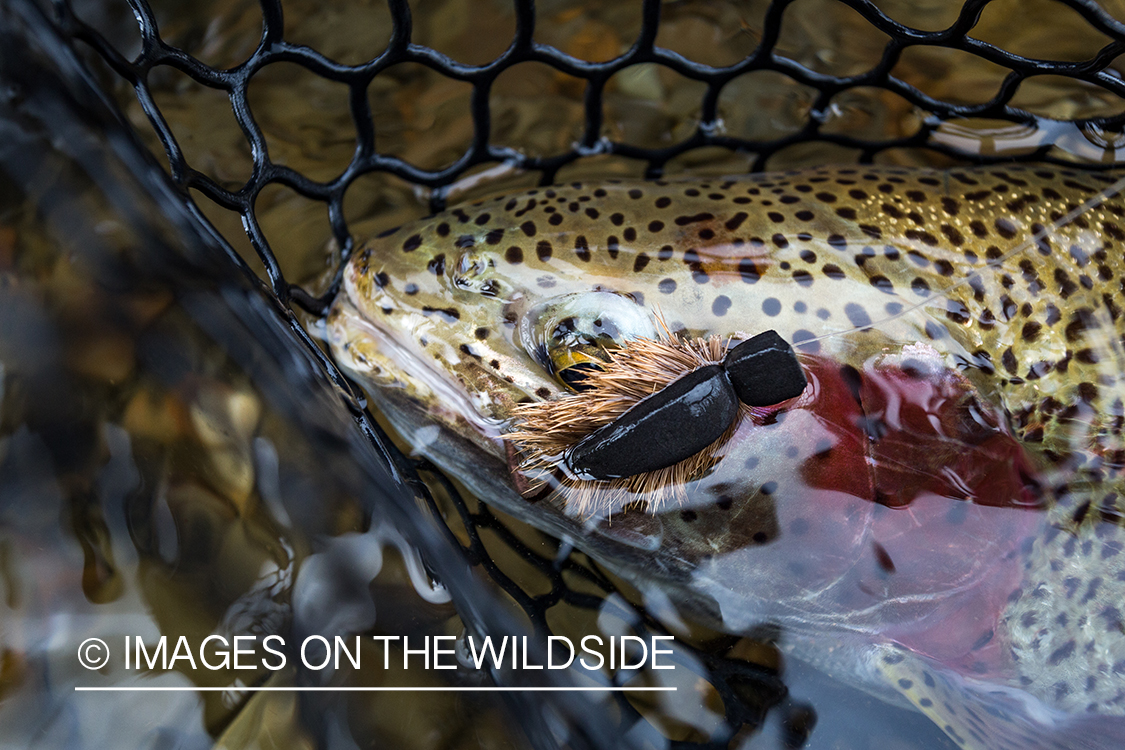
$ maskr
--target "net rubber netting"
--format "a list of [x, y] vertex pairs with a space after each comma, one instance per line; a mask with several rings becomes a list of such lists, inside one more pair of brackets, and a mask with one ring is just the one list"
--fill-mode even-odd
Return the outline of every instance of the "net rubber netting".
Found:
[[[582, 169], [656, 177], [669, 172], [760, 170], [826, 160], [921, 162], [1022, 160], [1113, 163], [1125, 112], [1125, 85], [1117, 69], [1125, 41], [1121, 10], [1086, 0], [1035, 3], [1035, 10], [1058, 14], [1054, 46], [1036, 47], [1043, 39], [1004, 36], [1019, 8], [1017, 2], [970, 0], [962, 5], [803, 0], [722, 4], [639, 2], [619, 28], [615, 16], [587, 19], [580, 3], [461, 3], [460, 8], [502, 21], [478, 45], [497, 54], [467, 63], [448, 50], [434, 15], [453, 3], [334, 4], [323, 13], [388, 32], [389, 39], [342, 54], [310, 44], [292, 16], [310, 24], [318, 14], [275, 0], [253, 5], [213, 9], [217, 26], [245, 21], [261, 35], [229, 42], [208, 37], [206, 19], [183, 24], [171, 10], [133, 0], [126, 5], [55, 2], [44, 10], [48, 23], [132, 118], [195, 218], [220, 229], [230, 263], [260, 277], [299, 346], [305, 346], [354, 407], [351, 387], [304, 331], [301, 316], [322, 314], [338, 290], [341, 269], [378, 203], [356, 211], [348, 205], [373, 175], [413, 189], [422, 200], [405, 213], [434, 209], [496, 175], [551, 183]], [[531, 542], [509, 522], [460, 492], [435, 466], [404, 454], [357, 405], [356, 414], [377, 458], [392, 468], [404, 496], [416, 497], [448, 525], [441, 550], [421, 545], [427, 564], [438, 580], [461, 560], [484, 572], [541, 632], [551, 632], [550, 609], [560, 605], [596, 611], [619, 594], [620, 585], [591, 561], [554, 543]], [[678, 746], [725, 747], [759, 725], [769, 709], [782, 705], [788, 745], [800, 746], [814, 722], [812, 708], [790, 700], [776, 670], [727, 653], [736, 640], [719, 638], [691, 650], [695, 668], [720, 697], [725, 724], [703, 740], [693, 735]], [[346, 123], [354, 140], [333, 145], [336, 160], [322, 170], [290, 156], [273, 123], [263, 124], [255, 85], [281, 63], [340, 88], [342, 105], [324, 114]], [[261, 209], [279, 186], [325, 217], [333, 269], [317, 278], [279, 254]], [[236, 123], [233, 151], [246, 159], [247, 174], [233, 178], [216, 154], [200, 148], [179, 107], [199, 108], [208, 100]], [[453, 98], [463, 106], [447, 127], [433, 123], [434, 157], [415, 160], [403, 134], [414, 97]], [[499, 103], [519, 97], [518, 76], [529, 70], [556, 88], [567, 109], [544, 119]], [[620, 697], [614, 733], [577, 738], [530, 732], [540, 747], [556, 742], [610, 747], [640, 721], [642, 710]], [[528, 562], [542, 581], [534, 593], [498, 557]], [[663, 632], [655, 619], [624, 604], [637, 632]], [[721, 32], [713, 49], [691, 45], [700, 26]], [[970, 86], [943, 84], [959, 66]], [[643, 104], [655, 114], [642, 122], [628, 113]], [[461, 607], [460, 616], [471, 629], [478, 612]], [[467, 595], [486, 598], [501, 595], [476, 588]], [[178, 31], [169, 41], [160, 14]], [[426, 138], [425, 119], [408, 124]], [[267, 90], [272, 97], [286, 88], [274, 81]], [[167, 92], [188, 96], [184, 106]]]
[[[746, 34], [755, 43], [747, 56], [728, 65], [705, 65], [657, 44], [663, 3], [649, 0], [638, 5], [638, 36], [624, 52], [604, 61], [588, 61], [536, 40], [537, 12], [532, 2], [514, 2], [514, 35], [500, 56], [480, 65], [467, 65], [411, 39], [415, 23], [409, 2], [388, 2], [391, 36], [383, 51], [361, 64], [343, 64], [306, 45], [287, 40], [282, 2], [261, 2], [261, 39], [246, 58], [230, 68], [214, 68], [162, 39], [154, 10], [145, 2], [132, 3], [140, 29], [140, 53], [130, 60], [64, 5], [56, 6], [63, 29], [94, 50], [133, 90], [166, 155], [172, 179], [184, 190], [194, 190], [225, 209], [238, 213], [274, 293], [285, 303], [295, 294], [305, 304], [313, 301], [286, 278], [255, 214], [255, 203], [268, 185], [282, 185], [326, 206], [333, 236], [346, 249], [352, 244], [343, 197], [355, 180], [372, 172], [391, 174], [414, 185], [431, 188], [430, 208], [442, 208], [449, 185], [486, 163], [539, 172], [541, 183], [551, 183], [563, 167], [595, 156], [615, 156], [640, 162], [649, 178], [662, 174], [669, 162], [690, 152], [717, 148], [750, 155], [751, 169], [766, 169], [774, 155], [796, 144], [831, 144], [844, 150], [833, 155], [866, 162], [885, 152], [916, 148], [970, 161], [1019, 160], [1074, 162], [1074, 154], [1059, 153], [1056, 121], [1063, 121], [1095, 145], [1080, 156], [1103, 155], [1125, 120], [1120, 105], [1125, 85], [1113, 64], [1125, 49], [1125, 26], [1092, 0], [1042, 3], [1071, 9], [1060, 29], [1073, 35], [1067, 55], [1083, 59], [1055, 60], [1020, 55], [973, 36], [990, 4], [996, 25], [1008, 24], [1017, 5], [976, 0], [927, 21], [949, 25], [937, 30], [922, 30], [901, 24], [870, 1], [751, 3], [744, 12], [757, 26]], [[278, 62], [294, 63], [314, 75], [344, 85], [356, 140], [349, 164], [329, 180], [316, 180], [272, 158], [266, 135], [254, 116], [249, 93], [254, 77]], [[472, 131], [454, 162], [429, 170], [378, 148], [383, 140], [369, 91], [376, 80], [408, 62], [471, 86], [468, 105]], [[526, 149], [496, 141], [489, 94], [503, 74], [529, 62], [544, 64], [581, 85], [583, 124], [574, 142], [551, 153], [529, 154]], [[247, 182], [231, 190], [190, 160], [154, 96], [154, 79], [169, 67], [226, 96], [253, 163]], [[622, 71], [655, 65], [701, 86], [690, 89], [699, 99], [689, 103], [694, 127], [666, 146], [645, 146], [607, 136], [607, 87]], [[766, 73], [785, 77], [806, 98], [784, 132], [739, 135], [723, 122], [739, 116], [738, 103], [729, 101], [741, 81]], [[856, 35], [864, 50], [843, 64], [818, 64], [799, 43], [782, 44], [786, 23], [808, 11], [831, 12], [830, 22], [843, 21], [842, 36]], [[834, 113], [849, 92], [880, 103], [884, 94], [912, 110], [912, 124], [895, 133], [870, 132], [872, 123], [836, 126]], [[945, 99], [925, 92], [934, 88], [917, 72], [932, 65], [943, 70], [965, 63], [989, 66], [972, 93], [945, 91]], [[1014, 149], [988, 153], [971, 139], [971, 124], [995, 120], [1034, 130]], [[1056, 86], [1070, 82], [1099, 104], [1066, 111], [1019, 94], [1042, 80]], [[938, 50], [957, 54], [923, 57], [906, 68], [903, 60]], [[354, 22], [363, 23], [369, 16], [357, 13]]]

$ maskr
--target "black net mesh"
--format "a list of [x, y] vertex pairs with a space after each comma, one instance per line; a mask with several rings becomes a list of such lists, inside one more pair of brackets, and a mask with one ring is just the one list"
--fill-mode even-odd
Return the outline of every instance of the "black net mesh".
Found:
[[[878, 36], [862, 39], [879, 53], [874, 65], [855, 74], [837, 75], [810, 68], [778, 49], [785, 19], [806, 9], [790, 0], [769, 3], [760, 17], [760, 36], [750, 55], [727, 66], [704, 65], [656, 44], [663, 5], [656, 0], [642, 2], [639, 35], [626, 52], [603, 62], [590, 62], [535, 40], [536, 8], [533, 2], [514, 2], [515, 34], [504, 53], [482, 65], [465, 65], [434, 49], [412, 42], [413, 13], [406, 0], [389, 0], [393, 32], [385, 49], [371, 60], [350, 66], [286, 38], [282, 2], [261, 2], [262, 38], [246, 60], [229, 69], [216, 69], [162, 40], [154, 11], [146, 2], [130, 2], [140, 27], [141, 53], [129, 60], [65, 4], [55, 5], [63, 29], [96, 51], [133, 90], [166, 153], [172, 178], [185, 191], [193, 189], [223, 208], [238, 213], [274, 293], [284, 303], [293, 298], [312, 311], [320, 311], [335, 289], [316, 299], [286, 279], [255, 214], [255, 204], [266, 187], [277, 183], [326, 206], [332, 231], [346, 258], [353, 241], [345, 216], [344, 196], [357, 177], [381, 171], [431, 189], [431, 209], [441, 209], [449, 185], [472, 169], [492, 162], [541, 173], [540, 182], [549, 184], [564, 165], [595, 156], [617, 156], [642, 162], [648, 178], [660, 175], [669, 161], [692, 151], [716, 147], [753, 155], [753, 169], [765, 169], [773, 155], [794, 144], [825, 143], [846, 148], [862, 163], [892, 149], [923, 148], [938, 154], [975, 161], [1002, 160], [1073, 161], [1073, 156], [1058, 153], [1048, 136], [1016, 152], [987, 154], [943, 134], [942, 124], [966, 120], [993, 120], [1032, 126], [1041, 121], [1042, 115], [1015, 102], [1022, 84], [1035, 77], [1058, 76], [1112, 97], [1094, 116], [1069, 118], [1074, 127], [1092, 139], [1121, 129], [1125, 116], [1118, 97], [1125, 97], [1125, 83], [1112, 65], [1125, 50], [1125, 26], [1091, 0], [1060, 0], [1095, 34], [1081, 37], [1087, 56], [1077, 61], [1054, 61], [1019, 55], [972, 36], [990, 0], [966, 1], [946, 29], [926, 31], [903, 25], [866, 0], [844, 0]], [[247, 91], [256, 74], [275, 62], [295, 63], [315, 75], [344, 85], [356, 135], [351, 163], [331, 180], [318, 181], [271, 159], [265, 135], [253, 115]], [[415, 63], [471, 86], [472, 135], [458, 159], [439, 169], [425, 169], [382, 150], [368, 91], [377, 76], [402, 63]], [[568, 148], [536, 156], [494, 140], [489, 93], [505, 71], [526, 62], [542, 63], [583, 83], [584, 122], [579, 139]], [[202, 86], [225, 93], [252, 155], [252, 174], [245, 184], [231, 191], [190, 162], [154, 98], [152, 80], [164, 68], [174, 68]], [[663, 147], [647, 147], [606, 137], [606, 86], [617, 73], [647, 62], [703, 84], [696, 125], [684, 138]], [[803, 107], [804, 121], [782, 136], [758, 138], [735, 137], [722, 126], [719, 101], [735, 80], [765, 71], [781, 74], [807, 88], [811, 100]], [[996, 66], [994, 92], [975, 104], [960, 101], [960, 91], [938, 99], [895, 74], [905, 54], [936, 49], [959, 51]], [[891, 93], [916, 110], [917, 124], [910, 133], [885, 136], [832, 129], [830, 112], [842, 93], [872, 91]], [[1010, 16], [1017, 7], [1008, 3], [1000, 13]]]
[[[541, 40], [543, 10], [529, 0], [513, 0], [514, 34], [500, 55], [471, 65], [412, 40], [421, 8], [404, 0], [388, 0], [390, 42], [372, 58], [347, 64], [290, 37], [280, 0], [261, 0], [261, 37], [232, 67], [213, 66], [163, 38], [154, 8], [142, 0], [127, 3], [139, 30], [139, 50], [123, 54], [135, 34], [116, 34], [134, 22], [122, 4], [109, 24], [104, 6], [53, 2], [53, 22], [111, 89], [131, 91], [163, 150], [169, 174], [191, 212], [205, 223], [216, 215], [206, 201], [238, 217], [264, 274], [262, 281], [291, 322], [291, 329], [349, 398], [351, 387], [303, 330], [297, 315], [322, 313], [337, 292], [341, 269], [356, 241], [344, 198], [364, 175], [384, 174], [424, 190], [432, 210], [443, 207], [454, 185], [493, 164], [512, 173], [532, 173], [545, 185], [579, 162], [613, 158], [634, 164], [648, 177], [691, 168], [692, 154], [726, 153], [743, 155], [746, 168], [757, 170], [792, 162], [775, 159], [797, 147], [830, 146], [830, 153], [865, 162], [908, 152], [932, 161], [1021, 159], [1070, 163], [1095, 152], [1109, 163], [1125, 116], [1125, 85], [1114, 66], [1125, 49], [1125, 26], [1093, 0], [1065, 0], [1044, 4], [1067, 14], [1066, 34], [1081, 29], [1069, 59], [1039, 59], [1033, 54], [1018, 54], [977, 34], [984, 14], [993, 13], [991, 28], [1003, 27], [1016, 5], [973, 0], [941, 12], [930, 31], [898, 21], [888, 5], [859, 0], [820, 3], [786, 0], [746, 5], [754, 20], [739, 37], [746, 52], [738, 59], [705, 64], [676, 49], [677, 39], [661, 37], [661, 15], [679, 12], [681, 4], [647, 0], [639, 4], [636, 36], [624, 52], [576, 43], [566, 51]], [[479, 567], [524, 611], [539, 631], [552, 631], [549, 610], [559, 605], [594, 611], [621, 589], [611, 576], [578, 552], [559, 556], [559, 542], [530, 542], [496, 514], [461, 494], [438, 468], [399, 452], [368, 413], [358, 416], [374, 450], [449, 527], [441, 555]], [[344, 167], [319, 180], [278, 160], [250, 102], [253, 81], [276, 63], [294, 64], [309, 74], [343, 85], [355, 139], [341, 148], [352, 155]], [[454, 160], [436, 166], [416, 164], [384, 146], [381, 105], [373, 106], [372, 87], [406, 63], [424, 67], [424, 74], [468, 85], [470, 127]], [[699, 671], [720, 695], [727, 724], [709, 738], [678, 741], [677, 746], [724, 747], [759, 725], [768, 709], [785, 704], [786, 743], [800, 746], [811, 724], [809, 708], [789, 702], [777, 671], [726, 655], [735, 639], [712, 638], [692, 651]], [[559, 77], [578, 84], [573, 93], [581, 108], [581, 128], [564, 148], [533, 148], [499, 140], [493, 93], [506, 72], [530, 63], [548, 66]], [[158, 100], [170, 70], [228, 100], [250, 161], [250, 177], [240, 184], [219, 178], [211, 165], [197, 164]], [[335, 273], [314, 284], [288, 277], [262, 226], [257, 208], [270, 186], [281, 186], [323, 207], [336, 244]], [[615, 76], [652, 67], [689, 81], [682, 90], [696, 93], [687, 127], [677, 119], [659, 139], [631, 138], [629, 128], [617, 126]], [[829, 5], [848, 19], [844, 34], [861, 33], [862, 51], [845, 64], [804, 52], [792, 24]], [[804, 98], [784, 129], [744, 125], [766, 115], [736, 106], [743, 96], [751, 109], [767, 101], [752, 97], [752, 85], [777, 75]], [[917, 72], [936, 59], [947, 68], [969, 59], [988, 68], [992, 86], [971, 96], [930, 86]], [[909, 114], [910, 126], [894, 128], [841, 127], [839, 110], [852, 96]], [[1086, 105], [1061, 110], [1040, 107], [1021, 91], [1046, 77], [1082, 92]], [[483, 537], [490, 534], [549, 582], [533, 594], [498, 561]], [[1025, 135], [1014, 148], [983, 148], [981, 138], [964, 137], [983, 123]], [[638, 708], [620, 697], [618, 722], [622, 735], [639, 720]], [[243, 240], [228, 234], [228, 257], [248, 273], [253, 266], [232, 249]], [[663, 632], [658, 622], [641, 611], [637, 631]], [[586, 738], [593, 744], [612, 744], [613, 738]], [[443, 564], [428, 560], [439, 578]], [[460, 612], [471, 628], [474, 613]], [[563, 15], [553, 7], [553, 24]]]

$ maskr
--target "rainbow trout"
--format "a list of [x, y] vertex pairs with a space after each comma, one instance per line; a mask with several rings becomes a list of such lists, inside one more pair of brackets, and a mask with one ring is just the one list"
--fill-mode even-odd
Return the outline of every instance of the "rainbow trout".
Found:
[[[419, 449], [491, 503], [583, 548], [645, 590], [666, 593], [700, 621], [740, 634], [765, 621], [782, 625], [781, 647], [892, 702], [915, 706], [962, 746], [980, 748], [1125, 747], [1125, 406], [1125, 204], [1118, 175], [1033, 166], [936, 170], [859, 167], [797, 171], [727, 180], [579, 183], [506, 195], [453, 209], [373, 238], [352, 256], [327, 326], [333, 352], [370, 390], [379, 407]], [[548, 450], [533, 473], [513, 435], [546, 428], [525, 418], [531, 403], [560, 402], [578, 433], [608, 408], [592, 401], [582, 386], [646, 342], [693, 351], [648, 357], [636, 379], [643, 399], [701, 367], [721, 377], [726, 348], [770, 330], [794, 347], [807, 386], [794, 398], [723, 413], [731, 425], [696, 461], [664, 473], [602, 482], [566, 475]]]

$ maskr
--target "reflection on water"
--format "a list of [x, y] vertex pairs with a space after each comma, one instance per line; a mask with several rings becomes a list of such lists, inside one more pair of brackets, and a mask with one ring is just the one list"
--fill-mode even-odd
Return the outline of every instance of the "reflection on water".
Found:
[[[97, 204], [103, 185], [64, 185], [77, 204], [95, 203], [84, 225], [41, 210], [15, 179], [4, 185], [0, 240], [0, 577], [5, 605], [0, 616], [0, 732], [5, 742], [46, 747], [164, 746], [203, 747], [307, 746], [504, 747], [527, 744], [506, 704], [489, 696], [397, 693], [325, 698], [240, 691], [244, 685], [339, 684], [438, 686], [485, 679], [476, 674], [368, 669], [359, 673], [179, 668], [126, 671], [119, 660], [94, 673], [80, 668], [74, 654], [85, 637], [103, 637], [113, 649], [128, 635], [144, 639], [326, 634], [465, 636], [465, 624], [406, 537], [384, 518], [370, 525], [354, 479], [333, 481], [335, 443], [309, 436], [269, 396], [288, 382], [284, 373], [257, 380], [184, 309], [185, 287], [131, 276], [76, 250], [75, 239], [98, 236], [110, 258], [137, 249], [130, 218]], [[746, 679], [722, 691], [683, 668], [676, 700], [644, 696], [628, 704], [590, 702], [608, 717], [640, 711], [649, 721], [634, 724], [642, 742], [700, 741], [725, 731], [724, 699], [733, 694], [767, 718], [762, 733], [735, 738], [769, 748], [801, 735], [802, 701], [811, 700], [820, 721], [809, 747], [948, 747], [953, 742], [927, 723], [787, 663], [769, 638], [735, 640], [677, 620], [683, 615], [648, 591], [645, 607], [707, 656], [783, 675], [795, 697], [766, 715], [779, 696]], [[325, 181], [343, 171], [355, 146], [345, 89], [286, 63], [260, 71], [249, 90], [249, 103], [275, 161]], [[442, 167], [458, 157], [471, 137], [468, 87], [409, 63], [377, 77], [369, 90], [381, 150], [425, 167]], [[1024, 153], [1043, 145], [1091, 162], [1114, 159], [1118, 135], [1056, 122], [1052, 118], [1118, 114], [1121, 103], [1105, 92], [1041, 77], [1027, 80], [1015, 102], [1044, 119], [1024, 127], [945, 122], [933, 140], [986, 155]], [[530, 153], [555, 154], [582, 135], [582, 83], [538, 64], [523, 64], [502, 75], [491, 93], [494, 141]], [[163, 66], [151, 78], [162, 111], [195, 168], [235, 191], [250, 172], [249, 152], [224, 94]], [[686, 138], [698, 124], [702, 84], [647, 63], [621, 72], [606, 82], [606, 137], [656, 147]], [[851, 9], [823, 0], [800, 0], [787, 11], [778, 50], [813, 70], [840, 75], [869, 70], [884, 39]], [[707, 65], [732, 65], [761, 39], [767, 3], [668, 3], [657, 43]], [[233, 66], [248, 58], [262, 32], [257, 3], [157, 4], [163, 37], [212, 65]], [[390, 36], [390, 17], [381, 3], [286, 3], [285, 36], [350, 64], [374, 58]], [[290, 281], [318, 280], [337, 261], [324, 206], [278, 186], [260, 196], [257, 215]], [[508, 3], [438, 0], [414, 5], [414, 38], [467, 63], [482, 64], [504, 50], [514, 22]], [[816, 93], [778, 72], [732, 79], [717, 101], [722, 128], [731, 135], [756, 139], [783, 137], [800, 130]], [[974, 35], [1009, 50], [1047, 59], [1080, 59], [1106, 41], [1073, 12], [1049, 2], [1022, 11], [1017, 25], [999, 1], [988, 7]], [[629, 4], [540, 3], [536, 40], [589, 60], [612, 58], [633, 43], [640, 11]], [[642, 632], [642, 621], [598, 567], [576, 552], [562, 574], [575, 598], [548, 609], [552, 632], [570, 636]], [[931, 96], [973, 103], [990, 99], [1006, 72], [979, 58], [927, 47], [904, 52], [893, 73]], [[928, 115], [884, 90], [854, 89], [834, 98], [822, 132], [874, 138], [913, 134]], [[549, 562], [570, 549], [506, 518], [511, 530], [482, 527], [480, 545], [530, 595], [554, 596]], [[426, 214], [424, 197], [401, 181], [379, 174], [358, 179], [344, 206], [357, 236]], [[137, 48], [130, 14], [89, 2], [78, 9], [131, 55]], [[98, 684], [227, 687], [216, 693], [156, 693], [137, 698], [72, 693], [74, 685]], [[882, 10], [900, 22], [937, 30], [954, 21], [945, 3], [893, 3]], [[748, 156], [710, 151], [676, 158], [668, 172], [745, 172]], [[784, 150], [768, 162], [772, 168], [854, 159], [855, 153], [819, 143]], [[640, 175], [642, 164], [597, 157], [568, 167], [560, 177]], [[535, 176], [504, 174], [464, 185], [455, 195], [468, 198], [535, 182]], [[240, 220], [195, 195], [222, 234], [250, 257]], [[128, 86], [115, 93], [155, 154], [163, 154]], [[438, 507], [463, 543], [473, 542], [452, 498], [441, 495]], [[896, 152], [884, 158], [910, 164], [934, 158]], [[382, 654], [368, 639], [363, 659], [378, 662]], [[677, 657], [692, 664], [696, 653], [685, 648]]]

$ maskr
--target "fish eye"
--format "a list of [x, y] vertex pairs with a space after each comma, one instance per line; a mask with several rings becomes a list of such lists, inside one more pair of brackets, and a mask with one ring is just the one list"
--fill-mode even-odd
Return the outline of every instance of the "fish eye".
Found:
[[593, 291], [563, 295], [546, 300], [528, 311], [520, 330], [526, 351], [564, 386], [576, 392], [588, 389], [584, 382], [591, 373], [601, 369], [602, 364], [608, 361], [607, 351], [621, 347], [628, 339], [656, 337], [652, 315], [628, 296], [612, 292]]
[[550, 368], [561, 383], [570, 389], [577, 392], [589, 390], [590, 386], [584, 382], [589, 375], [602, 369], [602, 365], [605, 361], [605, 344], [600, 348], [582, 345], [581, 348], [569, 349], [549, 349]]

